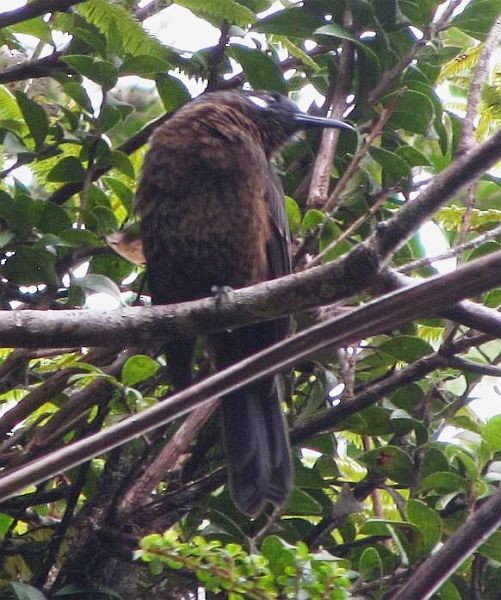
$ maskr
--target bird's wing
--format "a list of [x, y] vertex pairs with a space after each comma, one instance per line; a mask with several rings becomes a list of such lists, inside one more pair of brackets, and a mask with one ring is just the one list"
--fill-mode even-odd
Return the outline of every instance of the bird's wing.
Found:
[[[283, 188], [279, 179], [272, 166], [270, 166], [266, 194], [266, 200], [272, 227], [266, 249], [268, 261], [268, 274], [270, 280], [291, 273], [290, 240], [290, 233], [285, 209]], [[291, 317], [274, 320], [275, 328], [275, 341], [279, 341], [289, 334], [291, 326]]]

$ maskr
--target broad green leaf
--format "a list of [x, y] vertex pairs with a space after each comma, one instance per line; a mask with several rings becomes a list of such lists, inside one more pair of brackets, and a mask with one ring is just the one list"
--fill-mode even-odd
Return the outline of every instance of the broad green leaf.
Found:
[[47, 181], [54, 182], [80, 182], [84, 180], [86, 172], [80, 160], [72, 155], [61, 159], [50, 171], [47, 176]]
[[131, 179], [135, 179], [135, 171], [131, 161], [129, 157], [124, 153], [118, 150], [110, 152], [109, 161], [111, 165]]
[[426, 342], [420, 338], [409, 336], [399, 336], [384, 341], [383, 343], [378, 346], [378, 351], [383, 352], [391, 356], [396, 360], [404, 362], [411, 363], [423, 357], [433, 353], [433, 348]]
[[159, 368], [159, 364], [148, 356], [144, 355], [136, 355], [128, 358], [122, 369], [121, 379], [123, 384], [128, 386], [132, 386], [145, 380], [154, 375]]
[[58, 233], [72, 227], [72, 222], [66, 211], [58, 205], [49, 202], [45, 202], [41, 211], [40, 217], [38, 225], [41, 231], [45, 233]]
[[420, 529], [423, 535], [425, 543], [425, 549], [428, 553], [434, 548], [441, 539], [442, 529], [442, 525], [441, 520], [437, 512], [420, 500], [410, 499], [407, 504], [407, 516], [410, 522]]
[[43, 593], [32, 586], [24, 583], [10, 583], [14, 596], [15, 600], [49, 600]]
[[323, 20], [320, 16], [315, 15], [301, 7], [295, 7], [276, 12], [260, 20], [253, 26], [253, 30], [262, 33], [283, 35], [287, 37], [304, 39], [311, 38], [313, 32], [323, 24]]
[[451, 472], [435, 472], [423, 478], [420, 483], [420, 490], [434, 490], [440, 493], [457, 492], [457, 493], [466, 491], [468, 486], [466, 480], [458, 474]]
[[25, 93], [18, 90], [15, 94], [18, 104], [25, 121], [36, 144], [37, 149], [41, 148], [47, 135], [49, 127], [49, 123], [47, 115], [42, 107], [28, 97]]
[[315, 30], [314, 35], [319, 38], [326, 37], [330, 37], [350, 41], [357, 45], [365, 54], [371, 63], [373, 69], [379, 70], [380, 66], [379, 60], [375, 52], [350, 32], [340, 25], [332, 22], [327, 25], [325, 25]]
[[360, 456], [359, 461], [372, 471], [379, 475], [389, 478], [398, 483], [407, 484], [412, 480], [414, 473], [414, 465], [412, 460], [407, 453], [397, 446], [386, 446], [374, 449]]
[[282, 93], [286, 93], [286, 85], [280, 69], [271, 57], [259, 50], [239, 45], [233, 44], [228, 48], [228, 53], [240, 63], [249, 82], [254, 89], [263, 89], [274, 90]]
[[322, 514], [323, 510], [321, 505], [310, 495], [298, 488], [294, 488], [292, 493], [288, 501], [286, 511], [289, 514], [316, 515]]
[[[402, 129], [411, 132], [421, 134], [426, 134], [434, 118], [434, 109], [433, 104], [428, 96], [420, 92], [413, 90], [408, 90], [399, 101], [387, 124], [397, 129]], [[391, 105], [394, 101], [396, 92], [392, 92], [385, 97], [382, 101], [385, 106]]]
[[23, 246], [16, 249], [15, 255], [9, 257], [1, 268], [2, 275], [12, 282], [21, 285], [34, 285], [44, 283], [56, 283], [55, 262], [55, 256], [51, 253], [47, 251], [39, 249], [34, 249], [28, 246]]
[[326, 217], [325, 213], [319, 210], [315, 209], [309, 209], [305, 214], [302, 220], [301, 225], [301, 232], [305, 233], [311, 230], [325, 222]]
[[126, 59], [125, 60], [119, 69], [120, 75], [127, 75], [150, 76], [168, 71], [170, 67], [169, 63], [161, 58], [149, 55], [137, 55]]
[[383, 148], [373, 147], [370, 150], [370, 155], [381, 165], [383, 172], [383, 185], [389, 185], [408, 180], [412, 174], [409, 166], [406, 161], [396, 154]]
[[493, 452], [501, 451], [501, 415], [496, 415], [488, 420], [484, 428], [483, 434], [483, 438], [487, 441]]
[[383, 573], [383, 566], [381, 558], [377, 550], [372, 547], [368, 547], [363, 552], [360, 558], [359, 566], [358, 570], [361, 578], [364, 581], [373, 581], [381, 577]]
[[457, 28], [477, 39], [483, 40], [500, 12], [499, 0], [473, 0], [467, 4], [465, 8], [452, 22], [452, 26]]
[[162, 73], [157, 75], [155, 79], [159, 95], [166, 111], [169, 112], [174, 110], [189, 100], [190, 96], [189, 92], [184, 83], [169, 74]]

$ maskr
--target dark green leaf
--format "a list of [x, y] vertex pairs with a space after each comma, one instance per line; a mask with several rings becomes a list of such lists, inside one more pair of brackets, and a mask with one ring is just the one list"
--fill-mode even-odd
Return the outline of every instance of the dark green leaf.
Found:
[[359, 572], [360, 576], [363, 581], [372, 581], [377, 579], [383, 575], [383, 565], [378, 552], [375, 548], [369, 547], [364, 550], [360, 558], [359, 567]]
[[420, 490], [434, 490], [440, 493], [457, 492], [461, 492], [466, 491], [467, 487], [466, 480], [458, 474], [450, 472], [435, 472], [421, 479], [420, 486]]
[[263, 89], [274, 90], [282, 93], [286, 93], [286, 84], [283, 78], [281, 70], [271, 57], [259, 50], [250, 48], [244, 46], [232, 44], [228, 49], [228, 53], [240, 63], [251, 86], [255, 89]]
[[60, 160], [50, 171], [47, 176], [47, 180], [51, 182], [80, 182], [84, 180], [86, 172], [81, 162], [77, 157], [69, 156]]
[[53, 203], [45, 202], [42, 210], [41, 211], [40, 218], [38, 226], [43, 233], [58, 233], [66, 229], [71, 228], [72, 222], [65, 210], [59, 206]]
[[498, 16], [500, 11], [499, 0], [472, 0], [465, 8], [452, 22], [452, 26], [456, 27], [477, 39], [484, 40], [487, 33]]
[[387, 354], [399, 361], [411, 363], [423, 357], [433, 353], [433, 348], [426, 342], [420, 338], [409, 336], [399, 336], [384, 341], [378, 348], [378, 350]]
[[273, 34], [289, 36], [292, 38], [297, 38], [306, 39], [311, 37], [314, 31], [324, 23], [323, 19], [319, 16], [315, 15], [301, 7], [294, 7], [289, 9], [278, 11], [266, 17], [255, 23], [252, 29], [261, 33]]
[[28, 97], [25, 93], [18, 90], [15, 94], [18, 104], [32, 137], [35, 141], [37, 149], [41, 148], [47, 135], [49, 127], [49, 121], [44, 109]]
[[135, 179], [135, 173], [134, 168], [130, 159], [126, 154], [118, 150], [116, 150], [110, 153], [109, 160], [110, 164], [118, 170], [127, 176], [131, 179]]
[[170, 75], [162, 73], [157, 75], [155, 79], [157, 85], [157, 89], [165, 109], [168, 112], [172, 111], [181, 106], [189, 100], [190, 96], [189, 92], [185, 85], [178, 79]]
[[1, 270], [4, 277], [14, 283], [22, 285], [34, 285], [44, 283], [56, 283], [55, 262], [55, 256], [51, 253], [47, 251], [26, 246], [22, 246], [16, 250], [15, 254], [7, 259]]
[[375, 52], [350, 32], [340, 25], [332, 22], [327, 25], [322, 26], [314, 32], [314, 35], [321, 40], [324, 37], [328, 37], [350, 41], [356, 44], [365, 54], [368, 59], [371, 63], [373, 69], [379, 70], [380, 65], [379, 60]]
[[372, 147], [370, 151], [371, 156], [381, 165], [383, 172], [383, 185], [390, 185], [409, 179], [411, 175], [411, 171], [409, 165], [398, 155], [382, 148]]
[[414, 524], [420, 530], [423, 535], [425, 544], [425, 549], [428, 553], [434, 548], [441, 539], [442, 527], [441, 520], [437, 512], [420, 500], [410, 499], [407, 504], [407, 516], [410, 522]]
[[411, 481], [414, 473], [414, 464], [410, 457], [400, 447], [387, 445], [370, 451], [360, 456], [359, 460], [371, 471], [405, 485]]
[[156, 56], [144, 55], [137, 55], [126, 59], [120, 68], [120, 75], [126, 75], [151, 76], [156, 74], [165, 72], [169, 70], [170, 66], [168, 62]]

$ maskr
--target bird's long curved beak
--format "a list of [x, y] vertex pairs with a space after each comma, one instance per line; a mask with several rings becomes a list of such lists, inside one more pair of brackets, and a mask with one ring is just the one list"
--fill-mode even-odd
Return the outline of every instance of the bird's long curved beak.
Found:
[[346, 122], [335, 119], [320, 117], [309, 115], [305, 113], [296, 113], [294, 116], [294, 121], [300, 124], [304, 127], [312, 127], [316, 126], [336, 128], [344, 129], [352, 131], [357, 131], [354, 127], [347, 123]]

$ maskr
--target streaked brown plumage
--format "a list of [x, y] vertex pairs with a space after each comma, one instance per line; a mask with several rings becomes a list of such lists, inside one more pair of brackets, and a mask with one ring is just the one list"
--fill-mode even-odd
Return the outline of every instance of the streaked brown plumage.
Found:
[[[152, 136], [137, 194], [136, 209], [142, 219], [142, 235], [152, 301], [157, 304], [180, 302], [208, 296], [215, 285], [238, 288], [290, 273], [288, 233], [281, 186], [269, 162], [272, 155], [298, 130], [310, 124], [343, 127], [341, 122], [310, 118], [285, 97], [270, 93], [214, 92], [202, 96], [181, 108]], [[222, 426], [232, 497], [239, 508], [248, 515], [257, 515], [268, 501], [278, 505], [287, 499], [292, 483], [292, 467], [285, 421], [281, 410], [276, 378], [269, 378], [234, 392], [222, 400]], [[287, 336], [289, 319], [280, 319], [213, 335], [209, 341], [217, 369], [223, 368]], [[191, 384], [191, 363], [195, 340], [180, 340], [164, 347], [173, 382], [178, 390]]]

